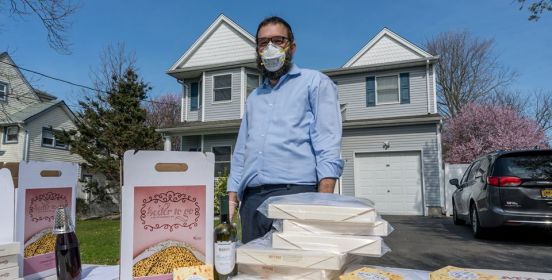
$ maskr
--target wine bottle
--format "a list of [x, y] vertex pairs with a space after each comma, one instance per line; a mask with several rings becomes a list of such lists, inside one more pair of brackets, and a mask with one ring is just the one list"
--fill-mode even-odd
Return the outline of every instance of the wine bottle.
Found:
[[56, 238], [55, 253], [57, 277], [58, 280], [70, 280], [81, 279], [81, 271], [82, 271], [78, 241], [77, 236], [76, 236], [70, 215], [67, 208], [62, 207], [57, 208], [55, 213], [53, 233], [57, 235]]
[[235, 226], [231, 222], [229, 218], [229, 199], [227, 194], [220, 196], [220, 224], [215, 228], [214, 247], [215, 279], [221, 280], [225, 280], [237, 274], [236, 255], [236, 241], [237, 231]]

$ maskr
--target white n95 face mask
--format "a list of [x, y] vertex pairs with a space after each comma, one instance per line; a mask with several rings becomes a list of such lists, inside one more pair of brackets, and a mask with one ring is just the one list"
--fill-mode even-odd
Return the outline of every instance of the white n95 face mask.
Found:
[[286, 57], [286, 53], [285, 49], [273, 44], [271, 41], [267, 46], [261, 53], [262, 64], [267, 70], [271, 72], [275, 72], [279, 70], [284, 64]]

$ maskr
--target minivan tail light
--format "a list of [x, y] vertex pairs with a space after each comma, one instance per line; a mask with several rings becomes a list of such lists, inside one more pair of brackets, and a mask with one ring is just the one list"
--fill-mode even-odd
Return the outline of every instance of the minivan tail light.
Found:
[[520, 186], [522, 182], [521, 178], [510, 176], [491, 176], [487, 177], [487, 183], [490, 185], [500, 187], [511, 187]]

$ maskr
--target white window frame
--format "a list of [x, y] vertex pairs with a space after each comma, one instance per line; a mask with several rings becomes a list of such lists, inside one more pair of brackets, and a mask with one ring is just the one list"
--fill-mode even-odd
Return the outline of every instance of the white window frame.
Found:
[[[216, 154], [215, 157], [215, 166], [217, 162], [218, 163], [226, 163], [231, 164], [232, 153], [233, 151], [233, 146], [231, 145], [218, 145], [216, 146], [211, 146], [211, 151], [214, 155], [214, 150], [215, 148], [230, 147], [230, 160], [228, 161], [216, 161]], [[217, 175], [219, 174], [215, 174], [215, 177], [219, 176]], [[230, 170], [227, 171], [230, 172]], [[216, 171], [216, 168], [215, 169]]]
[[[18, 138], [20, 130], [19, 126], [7, 126], [4, 128], [4, 132], [3, 143], [6, 144], [14, 144], [18, 143]], [[10, 128], [16, 128], [17, 130], [16, 136], [16, 140], [8, 140], [8, 132]]]
[[[58, 146], [58, 142], [55, 136], [55, 133], [58, 132], [57, 130], [48, 128], [47, 127], [43, 127], [42, 129], [41, 138], [41, 146], [43, 147], [56, 149], [63, 150], [69, 150], [69, 145], [67, 144], [62, 145], [64, 146]], [[44, 142], [44, 131], [50, 131], [52, 134], [52, 145], [46, 144]]]
[[[376, 106], [381, 105], [385, 105], [400, 104], [400, 97], [401, 99], [400, 90], [401, 92], [400, 83], [400, 74], [390, 74], [392, 75], [387, 75], [375, 76], [375, 104]], [[379, 103], [378, 100], [378, 87], [377, 82], [378, 78], [381, 78], [392, 77], [395, 76], [397, 77], [398, 95], [398, 101], [396, 102], [391, 102]]]
[[[224, 73], [220, 74], [212, 75], [212, 87], [211, 93], [212, 91], [212, 104], [218, 104], [231, 103], [232, 101], [232, 89], [233, 73]], [[228, 100], [215, 101], [215, 78], [219, 76], [227, 76], [229, 75], [230, 77], [230, 99]]]
[[[261, 75], [254, 73], [246, 73], [246, 81], [245, 85], [246, 91], [246, 97], [247, 97], [251, 94], [252, 90], [251, 92], [247, 92], [248, 84], [248, 80], [247, 80], [250, 75], [252, 76], [256, 76], [258, 81], [257, 87], [259, 87], [261, 84]], [[254, 88], [253, 90], [255, 90]]]
[[8, 94], [9, 90], [9, 84], [5, 82], [0, 81], [0, 85], [3, 85], [4, 87], [4, 91], [2, 92], [0, 91], [3, 95], [3, 97], [0, 97], [0, 101], [6, 101], [7, 99]]

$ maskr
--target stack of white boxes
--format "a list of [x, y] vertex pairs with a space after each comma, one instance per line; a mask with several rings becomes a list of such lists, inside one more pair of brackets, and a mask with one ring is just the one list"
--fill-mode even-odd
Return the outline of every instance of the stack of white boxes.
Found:
[[18, 260], [20, 249], [20, 243], [16, 242], [9, 243], [0, 243], [0, 280], [8, 280], [19, 279], [19, 271]]
[[257, 241], [238, 248], [237, 257], [238, 268], [241, 274], [257, 275], [262, 279], [336, 279], [351, 262], [358, 256], [380, 257], [387, 251], [381, 237], [389, 235], [391, 228], [387, 222], [379, 218], [374, 208], [366, 206], [340, 206], [297, 204], [283, 204], [273, 203], [268, 205], [268, 217], [280, 221], [276, 222], [276, 227], [281, 232], [273, 232], [270, 244], [261, 244]]

